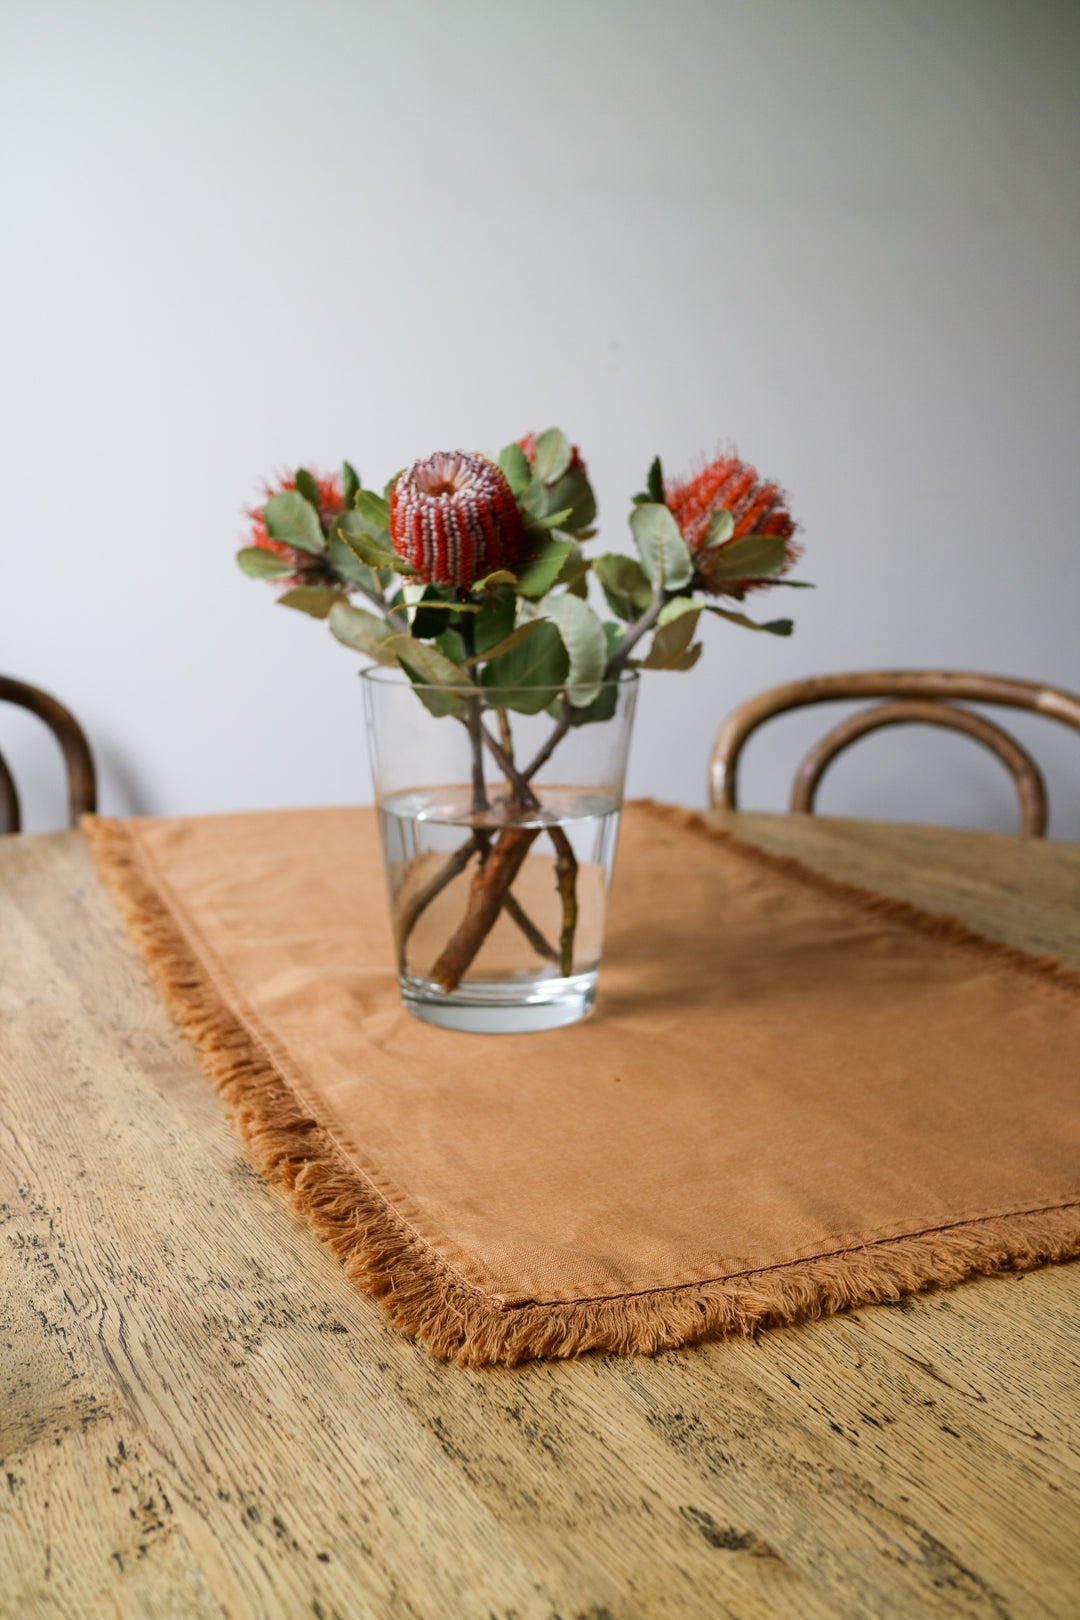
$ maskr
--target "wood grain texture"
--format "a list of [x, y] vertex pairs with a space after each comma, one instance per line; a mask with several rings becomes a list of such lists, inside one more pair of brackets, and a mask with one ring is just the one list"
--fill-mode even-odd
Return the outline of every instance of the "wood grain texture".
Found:
[[[994, 1279], [801, 1327], [636, 1361], [594, 1355], [573, 1363], [464, 1371], [436, 1363], [386, 1325], [284, 1202], [252, 1170], [189, 1046], [171, 1027], [74, 833], [0, 841], [0, 1512], [1, 1617], [470, 1617], [480, 1620], [635, 1620], [639, 1617], [1075, 1616], [1080, 1610], [1080, 1265]], [[957, 915], [998, 937], [1080, 963], [1080, 851], [1065, 846], [909, 827], [725, 814], [716, 821], [839, 875]]]

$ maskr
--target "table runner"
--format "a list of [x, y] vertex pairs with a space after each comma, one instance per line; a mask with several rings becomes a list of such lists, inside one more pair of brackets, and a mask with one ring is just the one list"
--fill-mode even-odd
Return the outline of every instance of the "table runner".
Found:
[[451, 1033], [417, 1022], [399, 1006], [374, 812], [340, 809], [129, 821], [83, 818], [97, 862], [174, 1015], [196, 1041], [261, 1169], [290, 1192], [360, 1287], [376, 1295], [391, 1320], [441, 1356], [476, 1365], [600, 1349], [648, 1353], [721, 1332], [748, 1332], [1009, 1266], [1027, 1267], [1080, 1254], [1080, 972], [985, 939], [955, 922], [838, 882], [711, 828], [695, 814], [645, 801], [626, 807], [597, 1010], [584, 1024], [542, 1034], [499, 1037]]

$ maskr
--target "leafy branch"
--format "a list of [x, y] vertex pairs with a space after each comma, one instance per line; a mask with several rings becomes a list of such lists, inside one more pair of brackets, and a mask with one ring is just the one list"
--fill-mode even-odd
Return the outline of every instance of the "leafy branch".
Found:
[[[401, 669], [432, 717], [460, 722], [470, 739], [472, 831], [437, 872], [406, 901], [397, 918], [398, 953], [404, 973], [408, 938], [424, 910], [475, 860], [467, 912], [433, 972], [451, 990], [471, 963], [501, 911], [505, 910], [539, 955], [571, 974], [577, 915], [577, 863], [565, 830], [554, 821], [544, 827], [553, 844], [563, 923], [556, 951], [514, 898], [511, 886], [541, 828], [527, 823], [544, 809], [534, 781], [572, 728], [608, 721], [617, 712], [619, 683], [630, 670], [690, 670], [702, 653], [696, 634], [705, 614], [760, 633], [789, 635], [791, 619], [756, 620], [715, 598], [742, 600], [749, 590], [806, 583], [781, 577], [791, 563], [791, 524], [775, 490], [734, 458], [720, 459], [689, 482], [696, 505], [680, 505], [680, 486], [666, 486], [659, 456], [650, 465], [643, 490], [632, 498], [629, 520], [633, 551], [588, 556], [583, 548], [595, 534], [596, 502], [584, 463], [564, 432], [553, 428], [505, 447], [492, 463], [472, 457], [507, 503], [517, 539], [499, 566], [456, 585], [440, 584], [409, 559], [423, 557], [394, 526], [398, 481], [448, 458], [434, 458], [390, 479], [381, 492], [367, 488], [350, 462], [331, 480], [301, 468], [252, 513], [253, 542], [239, 550], [237, 561], [244, 573], [282, 586], [281, 605], [326, 621], [336, 639], [372, 663]], [[517, 764], [510, 714], [538, 715], [546, 710], [554, 723], [528, 763]], [[504, 825], [494, 832], [484, 758], [486, 752], [505, 780]], [[745, 533], [744, 508], [761, 514], [771, 531]], [[720, 503], [722, 491], [738, 486], [745, 506], [732, 510]], [[594, 580], [611, 617], [602, 618], [588, 598]], [[433, 500], [454, 499], [452, 487], [435, 481]], [[458, 536], [477, 533], [475, 516], [456, 529]], [[695, 516], [704, 501], [708, 520]]]

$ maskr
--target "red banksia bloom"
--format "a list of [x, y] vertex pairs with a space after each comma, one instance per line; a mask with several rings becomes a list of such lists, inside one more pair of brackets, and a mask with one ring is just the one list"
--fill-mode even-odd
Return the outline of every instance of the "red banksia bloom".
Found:
[[[311, 554], [269, 538], [263, 515], [264, 505], [248, 508], [246, 513], [251, 525], [251, 536], [249, 544], [295, 562], [297, 570], [295, 577], [281, 582], [287, 585], [310, 583], [313, 575], [322, 572], [322, 562]], [[312, 472], [319, 494], [319, 516], [324, 531], [328, 531], [336, 517], [344, 511], [344, 503], [340, 475], [325, 476]], [[296, 488], [295, 478], [291, 475], [280, 477], [264, 485], [264, 503], [272, 495]]]
[[796, 561], [802, 550], [793, 539], [797, 525], [786, 509], [786, 495], [776, 484], [759, 479], [756, 469], [732, 455], [718, 457], [692, 476], [665, 484], [665, 499], [695, 560], [695, 586], [715, 594], [741, 595], [745, 591], [768, 587], [770, 580], [711, 580], [710, 565], [723, 551], [723, 546], [706, 546], [706, 538], [711, 515], [722, 508], [731, 512], [735, 526], [725, 545], [750, 534], [782, 537], [786, 542], [786, 568]]
[[[535, 466], [537, 434], [530, 431], [517, 441], [518, 446], [523, 450], [531, 468]], [[578, 446], [574, 445], [571, 448], [571, 459], [569, 465], [570, 470], [578, 469], [585, 471], [585, 464], [580, 454]]]
[[512, 569], [521, 557], [524, 543], [523, 522], [509, 484], [499, 468], [483, 456], [458, 451], [438, 453], [413, 463], [396, 481], [390, 499], [390, 534], [395, 551], [417, 569], [422, 579], [438, 584], [466, 587], [498, 568]]

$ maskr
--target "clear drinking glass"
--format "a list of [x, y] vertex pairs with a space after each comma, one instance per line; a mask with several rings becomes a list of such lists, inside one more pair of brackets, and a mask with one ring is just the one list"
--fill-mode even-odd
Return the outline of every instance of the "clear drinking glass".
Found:
[[572, 708], [559, 688], [483, 688], [456, 696], [442, 688], [413, 683], [401, 670], [379, 667], [362, 672], [367, 726], [403, 1002], [416, 1017], [445, 1028], [475, 1032], [509, 1033], [550, 1029], [586, 1016], [595, 996], [637, 683], [634, 671], [603, 685], [588, 709]]

